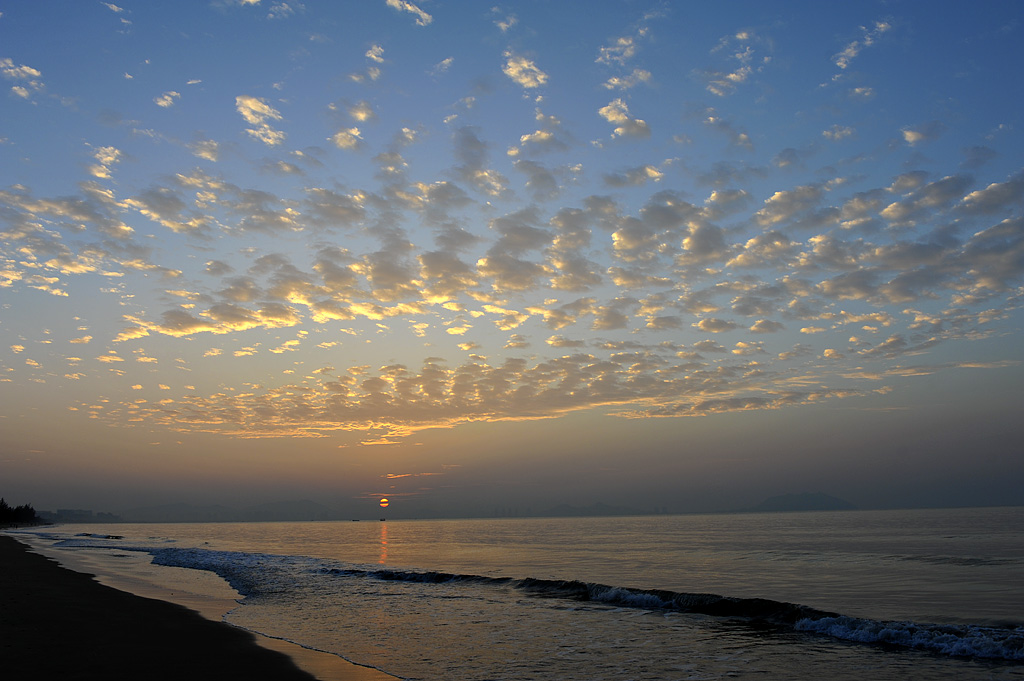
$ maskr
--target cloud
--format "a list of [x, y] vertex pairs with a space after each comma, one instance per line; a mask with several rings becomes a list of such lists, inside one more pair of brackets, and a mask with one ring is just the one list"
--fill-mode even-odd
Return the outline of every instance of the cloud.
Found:
[[647, 123], [643, 120], [631, 116], [627, 105], [620, 97], [598, 110], [600, 116], [610, 123], [616, 126], [611, 137], [636, 138], [645, 138], [650, 137], [651, 131]]
[[1024, 200], [1024, 172], [1019, 172], [1008, 180], [1001, 183], [997, 182], [989, 184], [985, 189], [974, 191], [964, 197], [959, 206], [962, 211], [969, 214], [995, 214], [1012, 206], [1021, 204]]
[[725, 55], [724, 68], [707, 70], [703, 75], [706, 81], [706, 90], [720, 97], [725, 97], [732, 94], [753, 75], [762, 72], [772, 59], [770, 55], [758, 57], [755, 45], [760, 49], [771, 45], [770, 41], [765, 41], [752, 31], [744, 30], [723, 37], [712, 51], [712, 54], [720, 53]]
[[605, 183], [613, 187], [636, 186], [641, 186], [650, 181], [658, 183], [665, 175], [653, 165], [648, 164], [639, 167], [628, 169], [623, 172], [614, 174], [609, 174], [604, 176]]
[[924, 184], [927, 179], [929, 174], [925, 171], [918, 170], [901, 174], [894, 179], [887, 189], [891, 193], [906, 194], [918, 188]]
[[531, 251], [540, 250], [551, 242], [552, 234], [536, 226], [537, 218], [535, 211], [531, 209], [525, 209], [491, 220], [489, 227], [500, 236], [488, 250], [486, 255], [477, 261], [477, 269], [482, 276], [492, 279], [492, 288], [496, 291], [524, 291], [535, 287], [537, 280], [547, 272], [541, 263], [523, 258]]
[[258, 140], [269, 146], [277, 146], [285, 140], [285, 133], [274, 129], [268, 121], [277, 121], [282, 120], [281, 114], [263, 99], [244, 95], [236, 96], [236, 109], [246, 122], [254, 127], [247, 129], [247, 133]]
[[766, 354], [763, 346], [764, 344], [760, 342], [754, 342], [740, 341], [735, 344], [734, 348], [730, 353], [734, 355], [743, 356], [761, 354]]
[[101, 179], [109, 179], [111, 176], [111, 166], [118, 164], [123, 157], [122, 152], [116, 148], [111, 146], [100, 147], [95, 150], [93, 155], [97, 163], [89, 166], [89, 173], [94, 177]]
[[361, 123], [371, 121], [375, 119], [376, 115], [369, 103], [363, 100], [349, 107], [347, 111], [352, 118], [354, 120]]
[[520, 159], [514, 162], [514, 168], [527, 176], [526, 189], [536, 201], [544, 201], [551, 200], [557, 197], [560, 191], [558, 180], [550, 170], [539, 163], [525, 159]]
[[962, 166], [971, 169], [979, 169], [990, 161], [996, 158], [999, 154], [993, 148], [983, 145], [978, 145], [969, 147], [963, 149], [964, 159]]
[[505, 349], [520, 349], [528, 347], [530, 344], [526, 338], [519, 334], [511, 334], [508, 340], [504, 346]]
[[334, 145], [340, 149], [351, 151], [359, 148], [362, 138], [359, 128], [355, 127], [340, 130], [331, 137], [329, 139]]
[[356, 227], [366, 216], [365, 198], [358, 194], [345, 194], [323, 188], [309, 188], [307, 192], [305, 206], [306, 216], [316, 225], [335, 227], [350, 229]]
[[540, 87], [547, 83], [548, 75], [542, 71], [530, 60], [516, 54], [509, 50], [504, 53], [505, 63], [503, 67], [503, 73], [524, 89], [532, 89]]
[[763, 226], [773, 226], [791, 221], [795, 217], [811, 211], [820, 204], [825, 192], [823, 185], [803, 185], [790, 190], [777, 191], [770, 197], [764, 201], [764, 205], [755, 215], [757, 222]]
[[554, 335], [546, 339], [546, 343], [552, 347], [561, 348], [576, 348], [583, 347], [586, 345], [585, 341], [565, 338], [564, 336], [558, 335]]
[[732, 145], [738, 147], [753, 150], [753, 145], [751, 139], [747, 133], [737, 129], [733, 123], [720, 117], [714, 109], [707, 109], [707, 116], [704, 120], [705, 124], [728, 137]]
[[175, 337], [187, 337], [202, 333], [210, 333], [220, 335], [257, 328], [283, 328], [297, 325], [301, 318], [293, 308], [279, 303], [267, 302], [254, 309], [233, 303], [216, 303], [197, 316], [186, 310], [178, 309], [169, 310], [162, 313], [160, 322], [154, 322], [130, 316], [125, 319], [135, 324], [121, 332], [114, 341], [122, 342], [154, 333]]
[[416, 24], [420, 26], [427, 26], [433, 22], [432, 16], [421, 9], [416, 5], [406, 0], [386, 0], [387, 6], [394, 9], [412, 14], [416, 17]]
[[298, 11], [304, 11], [304, 5], [300, 2], [293, 1], [293, 3], [279, 2], [272, 4], [267, 14], [267, 18], [272, 20], [283, 19], [287, 18], [293, 15]]
[[497, 197], [505, 194], [509, 183], [507, 179], [498, 171], [487, 167], [488, 157], [488, 143], [480, 137], [481, 130], [473, 126], [465, 126], [455, 130], [452, 136], [455, 159], [461, 163], [454, 170], [462, 180], [473, 186], [476, 190], [488, 195]]
[[728, 215], [743, 208], [751, 201], [751, 196], [745, 189], [727, 189], [717, 190], [712, 191], [705, 202], [711, 215], [716, 216]]
[[124, 201], [125, 205], [135, 209], [144, 216], [175, 232], [181, 233], [205, 230], [209, 225], [206, 219], [198, 214], [191, 214], [186, 204], [177, 191], [169, 187], [156, 186], [145, 190]]
[[430, 75], [435, 77], [445, 73], [449, 70], [454, 63], [454, 57], [448, 57], [443, 60], [434, 65], [434, 66], [430, 71]]
[[[661, 417], [696, 416], [740, 411], [761, 410], [774, 410], [831, 399], [841, 399], [860, 395], [860, 391], [850, 390], [822, 390], [813, 392], [778, 391], [774, 394], [764, 395], [754, 395], [720, 398], [706, 398], [651, 408], [640, 412], [634, 412], [634, 416]], [[628, 416], [632, 414], [622, 414]]]
[[906, 127], [901, 130], [902, 136], [904, 140], [908, 145], [913, 146], [923, 143], [935, 140], [945, 132], [947, 126], [937, 121], [933, 121], [922, 125], [913, 127]]
[[783, 324], [770, 320], [764, 319], [760, 319], [750, 327], [750, 331], [754, 333], [774, 333], [782, 330], [785, 328]]
[[38, 69], [25, 65], [16, 65], [11, 58], [0, 59], [0, 75], [17, 83], [11, 87], [11, 92], [22, 99], [30, 99], [32, 94], [43, 90], [44, 86], [41, 80], [42, 74]]
[[616, 64], [620, 65], [635, 55], [637, 50], [636, 41], [633, 36], [624, 36], [616, 39], [611, 45], [605, 46], [600, 48], [598, 57], [595, 60], [596, 63], [609, 64]]
[[446, 301], [458, 298], [461, 294], [474, 289], [479, 285], [479, 273], [469, 264], [465, 262], [455, 253], [448, 251], [427, 251], [416, 256], [420, 265], [419, 277], [423, 284], [425, 298], [429, 300]]
[[740, 328], [740, 325], [734, 322], [713, 317], [704, 319], [698, 322], [693, 324], [693, 326], [703, 331], [713, 333], [722, 333], [734, 330]]
[[613, 90], [628, 90], [642, 83], [650, 83], [652, 76], [651, 72], [643, 69], [634, 69], [631, 73], [624, 76], [614, 76], [609, 78], [603, 85], [606, 89]]
[[960, 199], [973, 183], [973, 178], [968, 175], [950, 175], [930, 183], [920, 186], [907, 194], [902, 200], [887, 205], [878, 215], [895, 225], [912, 225], [939, 209]]
[[682, 239], [683, 252], [676, 257], [677, 264], [688, 266], [710, 263], [728, 258], [729, 254], [733, 249], [726, 241], [726, 234], [724, 230], [716, 225], [698, 220], [693, 220], [688, 223], [688, 232]]
[[848, 126], [833, 125], [832, 127], [822, 132], [822, 136], [831, 141], [838, 141], [850, 137], [854, 134], [854, 130]]
[[204, 139], [189, 144], [189, 148], [195, 156], [215, 163], [219, 159], [220, 145], [216, 141], [208, 139]]
[[[308, 376], [299, 384], [254, 387], [243, 394], [215, 393], [204, 395], [193, 393], [164, 400], [159, 405], [131, 400], [113, 404], [95, 416], [114, 422], [138, 416], [153, 424], [170, 425], [187, 416], [190, 430], [240, 437], [292, 434], [316, 435], [346, 430], [383, 429], [387, 437], [407, 437], [421, 428], [446, 427], [480, 420], [548, 418], [601, 405], [632, 405], [619, 416], [693, 416], [730, 410], [778, 408], [857, 395], [858, 391], [826, 389], [809, 392], [782, 391], [766, 380], [758, 381], [756, 367], [743, 357], [760, 353], [756, 343], [742, 343], [729, 355], [741, 363], [724, 373], [701, 362], [699, 356], [686, 352], [690, 374], [646, 380], [645, 373], [669, 367], [670, 357], [649, 349], [614, 351], [603, 358], [582, 350], [586, 342], [558, 335], [547, 338], [548, 347], [570, 353], [533, 363], [514, 357], [492, 365], [479, 355], [453, 368], [438, 358], [428, 358], [417, 370], [402, 364], [389, 364], [373, 372], [366, 366]], [[750, 375], [743, 388], [731, 388], [725, 375]], [[247, 346], [235, 352], [241, 357], [257, 352], [256, 346]]]
[[[518, 18], [513, 14], [507, 14], [504, 19], [496, 19], [493, 23], [503, 33], [505, 33], [518, 24]], [[496, 13], [500, 10], [496, 7], [492, 9], [492, 13]]]
[[487, 312], [499, 316], [493, 322], [498, 329], [504, 331], [510, 330], [518, 327], [524, 323], [530, 317], [530, 313], [525, 313], [514, 310], [505, 309], [494, 305], [485, 305], [483, 309]]
[[847, 69], [854, 58], [858, 56], [864, 48], [871, 46], [885, 33], [892, 29], [892, 25], [886, 21], [876, 21], [872, 28], [860, 27], [862, 35], [859, 39], [852, 41], [846, 45], [846, 47], [832, 57], [832, 62], [842, 70]]
[[[249, 133], [269, 149], [207, 139], [226, 129], [216, 120], [194, 122], [192, 143], [139, 131], [141, 123], [118, 121], [126, 136], [95, 135], [85, 139], [119, 145], [71, 148], [67, 176], [45, 194], [20, 184], [0, 189], [0, 285], [30, 302], [43, 292], [117, 306], [125, 328], [72, 332], [61, 339], [65, 352], [89, 339], [104, 362], [103, 370], [127, 366], [124, 385], [160, 386], [139, 370], [206, 371], [212, 387], [166, 395], [166, 404], [111, 404], [111, 423], [148, 419], [160, 426], [249, 437], [265, 435], [328, 436], [362, 428], [395, 440], [425, 428], [496, 419], [545, 418], [600, 405], [638, 416], [680, 416], [795, 405], [854, 396], [844, 388], [864, 376], [911, 375], [892, 360], [948, 343], [1007, 337], [1020, 306], [1024, 243], [1020, 214], [1024, 182], [998, 144], [983, 139], [942, 140], [926, 159], [917, 150], [944, 132], [940, 123], [906, 127], [907, 144], [868, 140], [861, 156], [846, 156], [874, 132], [845, 91], [829, 96], [842, 118], [807, 118], [776, 140], [758, 116], [703, 107], [653, 130], [630, 111], [672, 83], [659, 80], [659, 91], [629, 89], [654, 77], [633, 65], [645, 34], [637, 30], [622, 38], [599, 36], [601, 74], [590, 82], [605, 99], [578, 98], [591, 117], [566, 107], [573, 87], [522, 107], [521, 89], [482, 80], [420, 112], [397, 108], [387, 87], [337, 103], [331, 128], [311, 109], [301, 132], [320, 145], [288, 150], [298, 136], [276, 108], [309, 106], [290, 86], [288, 101], [238, 96], [235, 107]], [[733, 33], [712, 56], [722, 96], [751, 84], [770, 49], [755, 33]], [[509, 78], [534, 94], [548, 79], [533, 62], [509, 50], [501, 60]], [[651, 140], [605, 153], [582, 147], [573, 134], [610, 123], [613, 138]], [[161, 336], [160, 352], [105, 354], [104, 337], [131, 349], [143, 338]], [[384, 48], [365, 40], [351, 46], [371, 69], [385, 64]], [[234, 381], [230, 364], [246, 361], [262, 377], [257, 387]], [[3, 75], [25, 89], [38, 71]], [[193, 345], [203, 334], [216, 335], [217, 352]], [[664, 152], [676, 135], [693, 137], [693, 145]], [[410, 67], [422, 76], [446, 51]], [[21, 359], [46, 346], [12, 337], [24, 348]], [[175, 117], [195, 114], [175, 95]], [[221, 376], [202, 353], [229, 363]], [[475, 96], [475, 109], [442, 107]], [[509, 104], [510, 118], [488, 114]], [[457, 86], [447, 76], [430, 87]], [[28, 371], [19, 360], [8, 374]], [[117, 386], [103, 390], [117, 403]]]
[[153, 99], [154, 103], [163, 108], [170, 108], [175, 104], [176, 100], [180, 98], [181, 94], [175, 91], [168, 91]]
[[519, 141], [519, 147], [511, 147], [507, 153], [513, 157], [519, 156], [521, 152], [538, 154], [569, 150], [570, 144], [564, 139], [566, 135], [562, 129], [561, 122], [556, 117], [546, 115], [538, 108], [535, 112], [535, 120], [541, 124], [541, 128], [531, 133], [521, 135]]

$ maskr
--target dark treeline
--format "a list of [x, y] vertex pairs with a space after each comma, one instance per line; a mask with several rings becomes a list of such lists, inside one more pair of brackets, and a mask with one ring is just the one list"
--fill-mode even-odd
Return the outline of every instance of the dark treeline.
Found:
[[2, 498], [0, 498], [0, 525], [9, 524], [28, 524], [40, 522], [33, 507], [28, 504], [12, 507]]

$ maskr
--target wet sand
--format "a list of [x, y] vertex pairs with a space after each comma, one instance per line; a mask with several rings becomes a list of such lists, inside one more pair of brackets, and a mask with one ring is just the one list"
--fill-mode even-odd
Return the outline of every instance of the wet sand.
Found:
[[91, 575], [66, 569], [11, 537], [0, 535], [0, 675], [12, 679], [46, 678], [79, 679], [166, 679], [199, 681], [229, 679], [297, 681], [374, 681], [392, 678], [374, 670], [353, 665], [333, 655], [306, 650], [287, 642], [267, 639], [205, 617], [182, 605], [139, 596], [98, 583]]

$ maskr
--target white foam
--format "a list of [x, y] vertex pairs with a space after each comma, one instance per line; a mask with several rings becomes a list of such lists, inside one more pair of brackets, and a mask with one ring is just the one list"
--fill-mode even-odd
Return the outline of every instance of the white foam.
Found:
[[867, 643], [881, 643], [957, 656], [1010, 660], [1024, 660], [1024, 630], [1017, 628], [999, 628], [970, 625], [935, 625], [896, 621], [879, 621], [842, 616], [817, 619], [802, 619], [795, 624], [797, 630], [824, 634], [845, 640]]

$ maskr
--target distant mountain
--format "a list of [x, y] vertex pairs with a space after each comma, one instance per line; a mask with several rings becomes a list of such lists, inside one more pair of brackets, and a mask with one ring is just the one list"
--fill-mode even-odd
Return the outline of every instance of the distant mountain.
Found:
[[857, 510], [856, 506], [848, 501], [822, 493], [785, 494], [772, 497], [751, 508], [743, 509], [742, 512], [783, 512]]
[[560, 504], [549, 509], [540, 515], [548, 517], [576, 517], [599, 516], [619, 516], [650, 515], [650, 511], [644, 511], [633, 508], [620, 506], [613, 506], [599, 502], [586, 507], [578, 507], [565, 504]]

